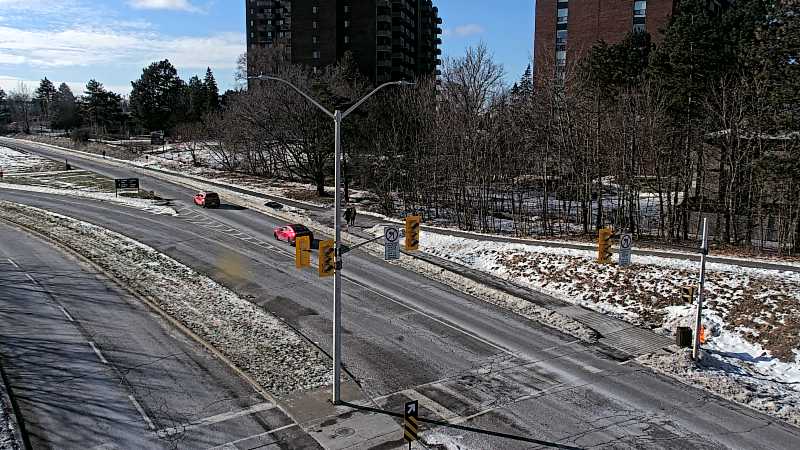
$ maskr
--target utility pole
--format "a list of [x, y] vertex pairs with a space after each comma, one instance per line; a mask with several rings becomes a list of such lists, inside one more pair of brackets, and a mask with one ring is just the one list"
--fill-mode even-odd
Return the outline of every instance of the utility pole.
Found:
[[701, 253], [701, 267], [699, 283], [699, 291], [698, 295], [694, 331], [694, 339], [693, 346], [692, 357], [696, 362], [699, 358], [700, 346], [700, 332], [702, 325], [702, 306], [704, 298], [704, 289], [705, 273], [706, 259], [708, 252], [708, 237], [707, 218], [703, 218], [703, 237], [700, 251]]
[[341, 404], [341, 363], [342, 359], [341, 350], [341, 275], [343, 264], [342, 260], [343, 250], [341, 239], [341, 204], [342, 196], [341, 189], [342, 185], [341, 168], [342, 155], [341, 138], [341, 122], [368, 99], [385, 87], [394, 85], [401, 86], [414, 86], [415, 83], [400, 81], [388, 82], [379, 86], [343, 112], [337, 109], [332, 112], [290, 82], [278, 77], [260, 75], [251, 77], [247, 79], [270, 80], [286, 84], [335, 121], [335, 171], [334, 175], [335, 189], [334, 199], [335, 207], [334, 227], [335, 231], [335, 244], [334, 248], [335, 256], [334, 287], [333, 318], [333, 368], [334, 376], [332, 394], [332, 404]]

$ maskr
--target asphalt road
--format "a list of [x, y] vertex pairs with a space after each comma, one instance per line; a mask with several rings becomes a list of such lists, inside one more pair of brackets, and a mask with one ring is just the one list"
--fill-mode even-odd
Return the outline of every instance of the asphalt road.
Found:
[[[74, 449], [93, 449], [208, 448], [235, 442], [266, 448], [315, 448], [315, 442], [273, 404], [264, 400], [232, 371], [195, 343], [173, 330], [157, 316], [114, 284], [37, 238], [0, 222], [0, 313], [3, 325], [0, 329], [0, 353], [33, 448]], [[274, 433], [267, 432], [289, 426]]]
[[[766, 416], [657, 375], [632, 363], [621, 364], [568, 336], [455, 291], [438, 283], [354, 250], [345, 258], [343, 311], [345, 365], [377, 404], [397, 411], [406, 398], [422, 399], [422, 414], [453, 418], [470, 425], [583, 447], [646, 448], [738, 448], [771, 449], [794, 448], [800, 440], [800, 431]], [[74, 156], [71, 164], [113, 177], [140, 176], [144, 188], [173, 199], [179, 217], [156, 216], [123, 207], [50, 195], [0, 190], [0, 199], [33, 205], [95, 223], [141, 241], [206, 274], [281, 317], [326, 351], [330, 346], [331, 281], [318, 279], [314, 272], [295, 270], [288, 248], [272, 239], [272, 228], [280, 222], [255, 211], [231, 206], [217, 210], [202, 210], [191, 207], [192, 190], [149, 177], [144, 172], [115, 168]], [[452, 438], [468, 448], [528, 448], [512, 441], [460, 432]], [[227, 274], [220, 261], [239, 260], [242, 270]], [[62, 158], [46, 149], [29, 146], [38, 153]], [[387, 438], [387, 444], [398, 444], [396, 436]], [[335, 420], [323, 426], [338, 427]]]

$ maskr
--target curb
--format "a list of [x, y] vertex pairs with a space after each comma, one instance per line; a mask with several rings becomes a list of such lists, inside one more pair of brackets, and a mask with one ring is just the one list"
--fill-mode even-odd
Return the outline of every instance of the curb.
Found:
[[[248, 374], [237, 366], [219, 350], [160, 308], [152, 297], [141, 294], [118, 278], [100, 266], [65, 244], [50, 237], [39, 231], [5, 218], [0, 218], [3, 222], [19, 228], [49, 243], [97, 271], [125, 291], [141, 302], [168, 322], [187, 337], [203, 347], [246, 382], [263, 398], [272, 403], [287, 416], [299, 424], [297, 420], [289, 414], [279, 401]], [[0, 365], [0, 371], [2, 371], [2, 365]], [[3, 378], [5, 382], [5, 372]], [[26, 450], [32, 448], [28, 446]]]
[[13, 439], [11, 449], [21, 449], [30, 450], [32, 448], [25, 426], [22, 414], [13, 392], [10, 381], [3, 367], [2, 357], [0, 357], [0, 378], [2, 378], [2, 384], [0, 384], [0, 407], [4, 408], [8, 407], [8, 413]]

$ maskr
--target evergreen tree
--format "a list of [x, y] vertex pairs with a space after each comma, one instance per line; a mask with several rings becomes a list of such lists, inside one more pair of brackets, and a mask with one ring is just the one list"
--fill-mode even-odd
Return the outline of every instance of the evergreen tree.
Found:
[[57, 91], [52, 109], [52, 114], [51, 127], [57, 129], [70, 130], [80, 125], [80, 118], [74, 94], [66, 83], [62, 83], [59, 87]]
[[55, 87], [52, 82], [45, 77], [45, 78], [41, 80], [39, 87], [35, 90], [34, 97], [39, 105], [43, 119], [46, 121], [50, 120], [51, 112], [51, 108], [57, 92]]
[[201, 121], [204, 116], [208, 111], [208, 94], [205, 83], [200, 80], [198, 76], [193, 76], [189, 81], [188, 85], [189, 95], [189, 110], [187, 120], [191, 122], [196, 122]]
[[83, 122], [88, 124], [92, 127], [95, 134], [120, 131], [124, 119], [122, 109], [122, 97], [115, 93], [106, 90], [102, 84], [96, 80], [92, 79], [87, 84], [85, 92], [81, 100], [81, 114], [83, 118]]
[[189, 107], [189, 90], [184, 82], [180, 79], [174, 66], [167, 59], [153, 64], [144, 69], [139, 80], [132, 82], [132, 90], [130, 98], [130, 106], [134, 117], [142, 127], [148, 130], [170, 130], [178, 123], [185, 120]]
[[7, 95], [4, 90], [0, 87], [0, 125], [6, 125], [10, 120], [10, 114], [8, 108], [7, 99]]
[[203, 82], [207, 98], [206, 107], [205, 112], [213, 112], [219, 110], [220, 106], [219, 95], [219, 88], [212, 71], [209, 66]]

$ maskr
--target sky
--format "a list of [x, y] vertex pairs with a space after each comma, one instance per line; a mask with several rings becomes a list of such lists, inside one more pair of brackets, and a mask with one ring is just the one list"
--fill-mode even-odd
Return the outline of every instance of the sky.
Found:
[[[245, 0], [0, 0], [0, 86], [7, 92], [17, 88], [21, 81], [33, 90], [44, 76], [57, 84], [65, 81], [76, 94], [82, 92], [87, 81], [94, 78], [111, 90], [126, 95], [131, 91], [130, 82], [140, 76], [142, 68], [155, 61], [169, 59], [178, 69], [181, 77], [186, 80], [195, 74], [203, 76], [207, 67], [211, 67], [222, 89], [233, 88], [236, 58], [245, 51]], [[512, 83], [521, 76], [530, 59], [533, 39], [534, 0], [433, 0], [443, 19], [443, 57], [463, 55], [466, 48], [484, 42], [507, 71], [507, 82]]]

